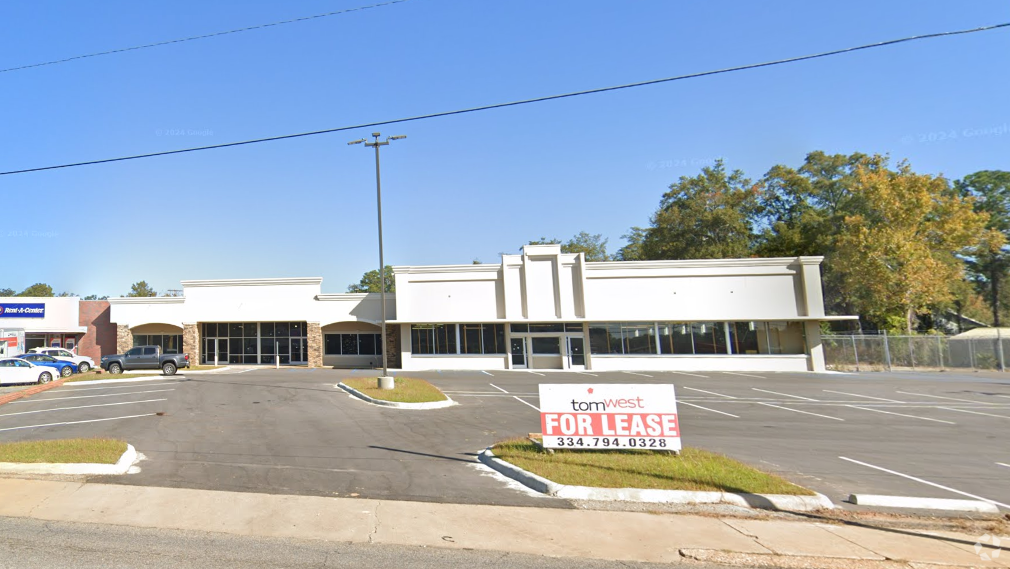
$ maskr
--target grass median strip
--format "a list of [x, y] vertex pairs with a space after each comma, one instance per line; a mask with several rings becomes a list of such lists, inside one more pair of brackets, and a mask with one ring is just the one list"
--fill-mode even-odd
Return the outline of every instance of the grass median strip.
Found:
[[608, 488], [630, 488], [699, 491], [718, 491], [742, 493], [802, 495], [814, 495], [814, 492], [793, 484], [782, 478], [759, 470], [723, 455], [695, 448], [684, 448], [679, 456], [644, 450], [577, 451], [556, 449], [552, 455], [525, 439], [514, 439], [497, 443], [491, 450], [500, 459], [559, 484]]
[[127, 443], [121, 440], [94, 438], [78, 438], [73, 439], [9, 442], [0, 444], [0, 462], [13, 463], [54, 463], [61, 464], [78, 463], [115, 464], [127, 449]]
[[406, 377], [395, 377], [393, 390], [385, 390], [377, 388], [377, 378], [356, 378], [343, 380], [344, 384], [372, 398], [387, 401], [403, 403], [420, 403], [444, 401], [448, 399], [438, 388], [424, 380]]

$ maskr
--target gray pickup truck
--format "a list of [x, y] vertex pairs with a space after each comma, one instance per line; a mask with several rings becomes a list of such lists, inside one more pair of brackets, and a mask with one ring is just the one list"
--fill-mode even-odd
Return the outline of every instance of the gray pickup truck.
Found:
[[102, 356], [100, 366], [111, 374], [119, 374], [125, 371], [133, 370], [156, 369], [160, 368], [165, 375], [174, 375], [178, 368], [186, 368], [190, 367], [189, 354], [162, 354], [160, 346], [138, 346], [129, 350], [124, 354]]

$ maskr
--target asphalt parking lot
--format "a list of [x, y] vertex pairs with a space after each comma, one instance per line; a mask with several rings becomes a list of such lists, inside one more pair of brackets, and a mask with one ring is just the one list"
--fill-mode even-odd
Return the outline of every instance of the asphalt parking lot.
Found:
[[982, 498], [1010, 512], [1010, 443], [1005, 435], [1010, 419], [1010, 377], [982, 373], [806, 374], [801, 373], [444, 371], [409, 373], [435, 383], [461, 405], [441, 410], [409, 411], [376, 407], [356, 400], [333, 387], [342, 377], [375, 375], [373, 371], [306, 369], [258, 369], [236, 373], [181, 376], [157, 381], [92, 386], [71, 384], [0, 408], [0, 440], [78, 436], [113, 436], [126, 439], [147, 457], [139, 474], [98, 480], [118, 483], [296, 494], [332, 495], [447, 502], [570, 507], [566, 501], [532, 495], [510, 485], [473, 463], [476, 452], [498, 440], [539, 430], [537, 385], [541, 383], [671, 383], [676, 385], [684, 444], [721, 452], [782, 475], [825, 494], [838, 504], [851, 493], [952, 498]]
[[456, 371], [424, 375], [462, 402], [478, 405], [510, 404], [515, 413], [527, 416], [526, 425], [536, 425], [537, 383], [669, 382], [676, 385], [684, 442], [741, 459], [823, 493], [838, 504], [851, 493], [862, 493], [947, 498], [982, 498], [1010, 511], [1010, 442], [1005, 435], [1010, 424], [1010, 379], [996, 374], [823, 374], [687, 372], [547, 373], [536, 377], [527, 372], [486, 372], [487, 388], [478, 388]]

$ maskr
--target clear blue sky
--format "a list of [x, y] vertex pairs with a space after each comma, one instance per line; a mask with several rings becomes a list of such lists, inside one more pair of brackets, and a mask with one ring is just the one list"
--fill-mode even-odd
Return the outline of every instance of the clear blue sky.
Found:
[[[0, 171], [204, 145], [361, 123], [657, 78], [788, 57], [908, 36], [1010, 21], [1005, 2], [772, 2], [639, 0], [635, 2], [410, 0], [401, 4], [267, 29], [0, 74]], [[667, 186], [718, 157], [756, 179], [777, 163], [799, 166], [808, 151], [885, 153], [910, 160], [914, 169], [956, 178], [981, 169], [1010, 169], [1009, 28], [984, 33], [910, 43], [801, 63], [382, 128], [383, 135], [408, 135], [382, 151], [386, 261], [392, 265], [490, 262], [539, 236], [567, 238], [582, 230], [604, 234], [614, 252], [631, 226], [645, 225]], [[323, 276], [325, 292], [340, 292], [378, 264], [372, 152], [345, 142], [368, 135], [364, 130], [136, 161], [0, 177], [1, 228], [6, 259], [34, 259], [3, 264], [0, 286], [20, 290], [36, 281], [79, 294], [120, 295], [141, 278], [163, 292], [185, 279]], [[366, 5], [378, 0], [275, 2], [124, 1], [7, 3], [0, 5], [0, 69]]]

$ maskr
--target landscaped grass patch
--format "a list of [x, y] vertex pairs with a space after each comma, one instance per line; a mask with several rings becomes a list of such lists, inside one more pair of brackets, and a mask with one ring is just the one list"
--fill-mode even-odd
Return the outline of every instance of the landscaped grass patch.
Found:
[[9, 442], [0, 444], [0, 462], [21, 463], [84, 463], [115, 464], [127, 449], [127, 443], [121, 440], [93, 438], [79, 438], [56, 440]]
[[394, 402], [409, 403], [436, 402], [444, 401], [448, 399], [437, 387], [421, 379], [405, 377], [395, 377], [393, 390], [385, 390], [377, 388], [377, 378], [362, 378], [346, 379], [342, 383], [375, 399]]
[[679, 456], [647, 450], [580, 451], [555, 449], [554, 454], [546, 453], [527, 439], [513, 439], [496, 444], [491, 450], [498, 458], [559, 484], [608, 488], [632, 488], [700, 491], [717, 491], [771, 494], [810, 495], [815, 493], [793, 484], [780, 477], [764, 472], [722, 455], [695, 448], [684, 448]]
[[[119, 374], [114, 374], [104, 371], [100, 373], [93, 371], [75, 374], [66, 380], [68, 382], [73, 382], [90, 381], [108, 379], [123, 379], [135, 377], [158, 375], [162, 374], [160, 367], [159, 369], [139, 370], [131, 370], [130, 372]], [[200, 371], [218, 369], [225, 366], [202, 365], [185, 368], [178, 368], [178, 374], [184, 374], [188, 371]]]

